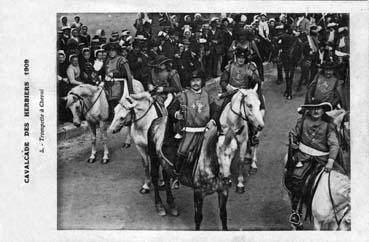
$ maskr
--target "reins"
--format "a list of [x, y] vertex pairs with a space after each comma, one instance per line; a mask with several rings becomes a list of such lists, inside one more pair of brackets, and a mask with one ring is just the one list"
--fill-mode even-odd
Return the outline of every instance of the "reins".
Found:
[[[84, 113], [84, 108], [85, 110], [86, 105], [84, 101], [83, 97], [82, 97], [79, 95], [73, 92], [72, 92], [68, 94], [73, 95], [77, 97], [78, 101], [80, 101], [82, 108], [82, 113]], [[102, 87], [101, 90], [98, 96], [94, 101], [91, 106], [87, 109], [84, 115], [88, 113], [94, 106], [100, 97], [103, 91]]]
[[[131, 121], [133, 123], [138, 121], [145, 117], [152, 107], [154, 103], [155, 102], [151, 102], [150, 105], [142, 116], [138, 118]], [[125, 105], [120, 102], [118, 103], [124, 108], [131, 111], [132, 109], [133, 111], [133, 108], [129, 108], [125, 106]]]
[[[232, 107], [232, 101], [231, 104], [230, 108], [232, 112], [245, 121], [248, 121], [248, 118], [246, 114], [246, 109], [244, 105], [245, 101], [246, 95], [242, 94], [242, 96], [240, 104], [239, 113], [236, 112]], [[243, 106], [243, 110], [245, 114], [245, 117], [243, 117], [242, 112], [242, 108]]]
[[332, 205], [333, 210], [335, 219], [336, 222], [338, 227], [337, 229], [339, 229], [342, 221], [343, 219], [347, 214], [350, 209], [345, 206], [345, 208], [347, 208], [345, 212], [341, 218], [339, 220], [337, 216], [338, 211], [336, 209], [336, 205], [335, 205], [331, 191], [331, 187], [330, 180], [331, 171], [330, 170], [328, 177], [328, 186], [329, 194]]

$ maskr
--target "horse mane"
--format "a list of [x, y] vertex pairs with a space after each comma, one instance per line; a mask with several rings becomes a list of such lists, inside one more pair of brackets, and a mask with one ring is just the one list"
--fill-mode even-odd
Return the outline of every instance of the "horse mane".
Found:
[[139, 93], [135, 93], [130, 95], [131, 98], [137, 101], [145, 99], [151, 102], [153, 102], [153, 98], [151, 96], [148, 92], [141, 92]]
[[216, 147], [218, 140], [217, 129], [215, 126], [207, 131], [209, 136], [209, 138], [204, 140], [206, 141], [204, 143], [206, 149], [205, 150], [205, 158], [208, 160], [210, 160], [210, 166], [214, 174], [218, 174], [219, 170], [218, 158], [216, 152]]

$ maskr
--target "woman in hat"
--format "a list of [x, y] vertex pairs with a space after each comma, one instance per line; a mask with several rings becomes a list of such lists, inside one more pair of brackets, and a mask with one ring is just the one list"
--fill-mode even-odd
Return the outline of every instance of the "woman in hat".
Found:
[[69, 81], [70, 84], [74, 85], [78, 85], [83, 84], [80, 77], [81, 71], [80, 72], [79, 60], [78, 55], [74, 54], [73, 54], [69, 56], [69, 62], [70, 64], [67, 70], [67, 74]]
[[86, 46], [90, 46], [91, 40], [91, 38], [89, 34], [88, 33], [88, 27], [84, 25], [81, 28], [80, 34], [79, 38], [81, 43], [82, 43]]
[[312, 103], [316, 99], [326, 102], [330, 103], [334, 108], [342, 106], [342, 98], [341, 94], [343, 82], [342, 80], [338, 80], [338, 78], [334, 75], [335, 65], [333, 62], [326, 62], [321, 66], [322, 72], [316, 75], [315, 79], [310, 85], [306, 94], [305, 101], [306, 104]]
[[76, 28], [78, 31], [78, 33], [83, 25], [80, 21], [80, 17], [79, 15], [75, 15], [74, 20], [76, 20], [72, 23], [71, 28]]
[[74, 27], [71, 31], [71, 36], [69, 40], [68, 38], [67, 45], [67, 54], [69, 55], [73, 53], [77, 54], [78, 55], [80, 53], [79, 46], [80, 43], [78, 30], [75, 28]]
[[70, 26], [69, 26], [67, 17], [64, 15], [60, 17], [61, 28], [65, 27], [69, 27], [70, 29]]
[[103, 65], [104, 67], [103, 55], [104, 49], [96, 49], [94, 53], [95, 58], [93, 66], [94, 72], [97, 77], [100, 81], [104, 79], [104, 70]]
[[91, 76], [94, 71], [91, 54], [91, 50], [88, 48], [83, 48], [81, 53], [82, 55], [80, 59], [80, 64], [81, 74], [81, 80], [85, 83], [93, 85], [95, 85], [95, 82], [91, 79], [93, 79], [92, 76]]

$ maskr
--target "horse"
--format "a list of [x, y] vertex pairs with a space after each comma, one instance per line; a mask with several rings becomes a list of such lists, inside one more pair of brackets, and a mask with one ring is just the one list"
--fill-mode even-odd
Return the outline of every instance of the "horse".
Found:
[[291, 45], [287, 51], [282, 51], [281, 55], [280, 56], [282, 64], [285, 74], [286, 86], [286, 90], [284, 94], [287, 98], [287, 99], [291, 99], [292, 97], [292, 87], [293, 83], [294, 73], [298, 64], [302, 58], [303, 56], [303, 46], [301, 40], [297, 37], [293, 37], [293, 41], [292, 41]]
[[[339, 171], [333, 170], [326, 172], [322, 166], [319, 167], [310, 189], [312, 190], [311, 197], [307, 199], [303, 199], [302, 202], [306, 209], [307, 217], [311, 214], [313, 218], [314, 228], [316, 230], [326, 229], [331, 230], [350, 230], [351, 228], [350, 182], [349, 177]], [[285, 157], [285, 168], [284, 178], [290, 175], [292, 170], [295, 165], [293, 159], [288, 158], [292, 152], [292, 147], [291, 149], [292, 142], [290, 136], [289, 153]], [[291, 224], [293, 230], [298, 230], [302, 229], [302, 225], [297, 225]], [[308, 182], [304, 181], [304, 187]]]
[[330, 173], [324, 172], [317, 186], [315, 194], [312, 203], [312, 213], [314, 220], [314, 230], [320, 230], [324, 229], [333, 230], [342, 230], [346, 231], [351, 229], [351, 223], [350, 186], [350, 181], [347, 176], [333, 170]]
[[113, 133], [118, 133], [123, 127], [128, 127], [128, 131], [136, 147], [142, 158], [145, 174], [145, 180], [140, 190], [140, 193], [145, 194], [150, 192], [151, 177], [150, 174], [150, 158], [148, 154], [148, 131], [151, 125], [152, 121], [159, 117], [154, 106], [153, 107], [154, 101], [150, 94], [146, 92], [136, 93], [129, 96], [123, 96], [116, 107], [114, 109], [114, 117], [109, 129]]
[[[230, 169], [231, 163], [235, 155], [238, 148], [236, 140], [232, 129], [229, 129], [225, 135], [218, 136], [218, 131], [216, 126], [210, 126], [208, 130], [204, 134], [204, 138], [200, 148], [200, 154], [197, 159], [193, 160], [192, 177], [192, 184], [183, 184], [192, 188], [194, 192], [194, 201], [195, 213], [194, 218], [196, 230], [200, 230], [200, 226], [203, 218], [202, 211], [204, 197], [213, 193], [217, 192], [219, 205], [220, 215], [223, 230], [228, 230], [227, 223], [227, 213], [226, 206], [228, 198], [228, 189], [230, 185], [231, 176]], [[156, 119], [153, 123], [149, 131], [149, 144], [152, 172], [152, 177], [155, 193], [155, 205], [159, 216], [167, 215], [159, 194], [158, 179], [158, 172], [160, 164], [163, 168], [163, 173], [166, 189], [168, 207], [170, 215], [178, 216], [178, 209], [174, 202], [174, 198], [171, 192], [169, 181], [172, 173], [173, 161], [178, 147], [170, 145], [165, 146], [163, 143], [168, 116]]]
[[82, 84], [73, 88], [68, 92], [67, 96], [63, 98], [66, 102], [66, 107], [70, 109], [73, 115], [73, 124], [78, 127], [81, 125], [81, 117], [84, 116], [87, 122], [89, 127], [92, 134], [92, 145], [91, 154], [88, 160], [89, 163], [92, 163], [96, 161], [96, 129], [99, 125], [103, 139], [104, 153], [101, 163], [105, 164], [109, 162], [109, 153], [107, 145], [107, 123], [109, 115], [109, 108], [106, 96], [103, 88], [99, 86], [94, 86], [87, 84]]
[[226, 132], [230, 129], [235, 133], [238, 144], [240, 148], [239, 151], [238, 183], [236, 187], [236, 192], [243, 193], [245, 190], [243, 173], [245, 164], [251, 159], [251, 172], [257, 170], [257, 146], [249, 146], [249, 131], [250, 126], [256, 130], [260, 130], [264, 127], [263, 114], [260, 110], [260, 101], [257, 92], [258, 84], [252, 89], [239, 89], [232, 98], [231, 102], [226, 105], [220, 116], [219, 122], [222, 130]]

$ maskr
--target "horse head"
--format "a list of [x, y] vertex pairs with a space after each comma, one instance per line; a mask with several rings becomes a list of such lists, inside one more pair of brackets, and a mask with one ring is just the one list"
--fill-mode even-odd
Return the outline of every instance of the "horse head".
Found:
[[81, 117], [85, 108], [85, 100], [90, 99], [93, 95], [95, 90], [96, 91], [97, 89], [98, 88], [87, 84], [83, 84], [73, 88], [68, 92], [67, 96], [62, 98], [62, 99], [66, 100], [66, 108], [69, 108], [72, 113], [73, 117], [73, 124], [78, 127], [81, 125]]
[[110, 129], [112, 133], [116, 133], [120, 131], [123, 126], [130, 126], [134, 120], [134, 116], [138, 115], [149, 107], [153, 100], [150, 94], [146, 92], [140, 92], [142, 93], [132, 94], [129, 96], [123, 96], [118, 104], [114, 109], [114, 117], [109, 129]]
[[231, 179], [231, 164], [234, 157], [236, 153], [238, 148], [237, 141], [235, 137], [235, 135], [232, 129], [228, 129], [225, 135], [223, 135], [219, 136], [216, 148], [216, 152], [218, 159], [220, 176], [223, 180], [225, 182], [230, 179]]
[[253, 89], [240, 89], [238, 93], [232, 98], [232, 104], [239, 104], [240, 114], [244, 119], [249, 120], [253, 126], [259, 130], [262, 130], [264, 127], [263, 115], [260, 109], [260, 101], [257, 93], [258, 85], [257, 83]]

